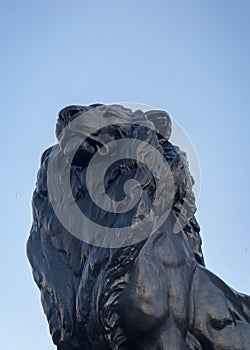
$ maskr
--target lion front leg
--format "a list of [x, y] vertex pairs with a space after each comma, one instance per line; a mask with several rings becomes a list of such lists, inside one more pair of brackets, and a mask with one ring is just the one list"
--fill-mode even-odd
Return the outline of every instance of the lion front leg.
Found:
[[167, 329], [162, 329], [160, 333], [159, 330], [153, 331], [149, 334], [134, 334], [132, 338], [131, 336], [126, 349], [133, 350], [197, 350], [199, 348], [189, 348], [185, 340], [185, 336], [182, 333], [176, 326], [172, 326], [171, 328]]
[[149, 348], [149, 350], [188, 350], [185, 340], [185, 336], [182, 333], [176, 326], [172, 326], [172, 327], [166, 330], [163, 330], [159, 335], [157, 340], [152, 348]]

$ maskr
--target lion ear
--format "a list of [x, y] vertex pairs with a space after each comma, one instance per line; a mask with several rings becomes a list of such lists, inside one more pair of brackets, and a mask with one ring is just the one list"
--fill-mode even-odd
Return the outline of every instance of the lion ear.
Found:
[[150, 110], [152, 111], [148, 111], [145, 113], [148, 119], [149, 120], [153, 123], [156, 129], [157, 133], [161, 135], [161, 139], [162, 138], [164, 137], [167, 141], [170, 138], [172, 130], [172, 126], [171, 119], [168, 113], [164, 111], [158, 110]]

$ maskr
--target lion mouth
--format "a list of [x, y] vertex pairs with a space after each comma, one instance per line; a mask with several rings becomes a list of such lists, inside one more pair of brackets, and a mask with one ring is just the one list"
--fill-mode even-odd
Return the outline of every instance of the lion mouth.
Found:
[[89, 106], [85, 106], [71, 105], [66, 107], [59, 111], [58, 116], [56, 127], [56, 136], [58, 139], [63, 129], [78, 116], [82, 113], [86, 112], [91, 109], [95, 108], [99, 106], [102, 106], [102, 104], [93, 104]]
[[78, 106], [72, 105], [74, 106], [68, 106], [62, 109], [58, 114], [58, 118], [57, 122], [59, 123], [63, 123], [65, 127], [70, 121], [72, 121], [74, 116], [80, 112], [84, 112], [86, 109], [86, 108], [82, 106]]

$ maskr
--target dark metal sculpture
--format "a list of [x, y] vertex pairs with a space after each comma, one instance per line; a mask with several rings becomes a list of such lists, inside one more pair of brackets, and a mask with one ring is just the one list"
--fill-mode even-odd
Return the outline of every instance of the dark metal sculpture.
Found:
[[[70, 106], [60, 111], [56, 131], [59, 145], [44, 151], [33, 197], [33, 223], [27, 245], [28, 257], [32, 267], [34, 278], [40, 290], [43, 307], [48, 320], [53, 340], [59, 350], [237, 350], [250, 350], [250, 297], [237, 293], [211, 272], [205, 268], [201, 247], [200, 229], [194, 215], [196, 210], [192, 188], [192, 181], [184, 154], [168, 141], [171, 131], [171, 122], [167, 113], [161, 111], [133, 112], [120, 106], [93, 105], [88, 107]], [[155, 199], [157, 180], [148, 167], [134, 159], [121, 158], [108, 168], [105, 177], [105, 190], [111, 198], [119, 202], [124, 196], [124, 185], [130, 178], [141, 182], [140, 202], [125, 213], [120, 212], [112, 213], [97, 207], [88, 193], [86, 185], [86, 170], [93, 154], [107, 142], [123, 139], [146, 141], [160, 152], [172, 176], [172, 197], [165, 200], [170, 207], [164, 222], [150, 234], [137, 240], [124, 238], [117, 244], [105, 243], [105, 236], [96, 245], [96, 237], [86, 243], [85, 237], [91, 237], [88, 226], [82, 227], [83, 237], [75, 237], [69, 226], [65, 228], [56, 212], [64, 207], [69, 210], [71, 205], [69, 194], [63, 187], [65, 167], [60, 163], [56, 177], [59, 186], [54, 196], [48, 190], [48, 169], [51, 158], [54, 163], [68, 158], [69, 140], [77, 137], [100, 118], [112, 118], [116, 123], [100, 128], [81, 143], [70, 162], [70, 184], [75, 202], [83, 214], [106, 228], [115, 230], [114, 240], [118, 239], [120, 227], [129, 227], [135, 236], [137, 231], [133, 229], [140, 219], [147, 216]], [[85, 113], [89, 113], [91, 119], [85, 118], [78, 129], [71, 127], [67, 138], [65, 131], [72, 121]], [[158, 211], [149, 217], [147, 227], [154, 224]], [[99, 173], [92, 173], [93, 186], [99, 182]], [[151, 155], [142, 149], [145, 159]], [[75, 220], [69, 215], [66, 219], [69, 223]]]

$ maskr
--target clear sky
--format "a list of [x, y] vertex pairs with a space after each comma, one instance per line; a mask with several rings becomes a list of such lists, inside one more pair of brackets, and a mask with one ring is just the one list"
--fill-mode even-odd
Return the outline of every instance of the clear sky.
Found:
[[25, 245], [31, 223], [31, 197], [34, 186], [41, 153], [55, 141], [54, 130], [57, 113], [61, 108], [69, 104], [111, 103], [119, 101], [129, 101], [143, 103], [167, 110], [185, 129], [194, 143], [200, 162], [202, 175], [197, 217], [202, 228], [203, 246], [207, 267], [216, 273], [235, 289], [250, 294], [249, 265], [250, 261], [249, 208], [250, 190], [249, 186], [250, 72], [250, 2], [246, 0], [128, 0], [124, 1], [68, 0], [37, 1], [25, 0], [10, 0], [2, 2], [0, 14], [1, 56], [1, 148], [2, 152], [1, 191], [1, 287], [0, 310], [1, 348], [11, 350], [55, 350], [48, 334], [48, 328], [40, 306], [39, 293], [33, 281], [25, 252]]

